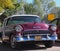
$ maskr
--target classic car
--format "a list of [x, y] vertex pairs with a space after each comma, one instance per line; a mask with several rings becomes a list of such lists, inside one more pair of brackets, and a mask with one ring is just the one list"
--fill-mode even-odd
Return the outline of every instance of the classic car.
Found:
[[2, 36], [2, 41], [5, 42], [9, 42], [11, 47], [14, 48], [16, 48], [18, 45], [19, 43], [19, 45], [24, 44], [38, 44], [42, 43], [43, 44], [48, 48], [48, 47], [52, 47], [53, 45], [53, 41], [57, 40], [56, 27], [57, 26], [53, 25], [54, 26], [47, 24], [43, 22], [41, 22], [41, 17], [40, 17], [36, 15], [15, 15], [11, 16], [7, 18], [4, 19], [3, 25], [3, 29], [2, 33], [3, 31]]
[[56, 30], [56, 32], [59, 40], [60, 38], [60, 18], [55, 18], [55, 19], [49, 22], [49, 24], [53, 24], [56, 25], [57, 29]]

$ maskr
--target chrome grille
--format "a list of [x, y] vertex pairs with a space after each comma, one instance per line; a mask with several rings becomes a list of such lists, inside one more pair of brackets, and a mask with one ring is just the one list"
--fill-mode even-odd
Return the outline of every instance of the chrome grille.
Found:
[[26, 34], [50, 34], [49, 30], [34, 30], [30, 31], [23, 31], [22, 35], [23, 33], [23, 35]]

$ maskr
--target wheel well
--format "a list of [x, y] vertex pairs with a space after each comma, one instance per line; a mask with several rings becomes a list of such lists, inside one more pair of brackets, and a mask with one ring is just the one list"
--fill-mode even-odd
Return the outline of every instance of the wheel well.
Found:
[[9, 38], [10, 41], [11, 35], [15, 35], [12, 33], [10, 33]]

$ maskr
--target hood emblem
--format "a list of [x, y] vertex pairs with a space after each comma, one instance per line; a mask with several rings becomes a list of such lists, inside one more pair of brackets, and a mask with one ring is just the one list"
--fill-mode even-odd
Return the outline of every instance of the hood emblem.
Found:
[[36, 27], [32, 27], [35, 28], [42, 28], [39, 26], [34, 26]]

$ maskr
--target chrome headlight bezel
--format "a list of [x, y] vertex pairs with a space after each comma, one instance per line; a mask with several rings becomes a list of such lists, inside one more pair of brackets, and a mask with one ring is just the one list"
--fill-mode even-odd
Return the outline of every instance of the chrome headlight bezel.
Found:
[[24, 28], [20, 25], [17, 25], [15, 28], [15, 29], [17, 32], [21, 32], [23, 29]]
[[57, 27], [55, 26], [51, 26], [51, 30], [54, 31], [56, 31]]

